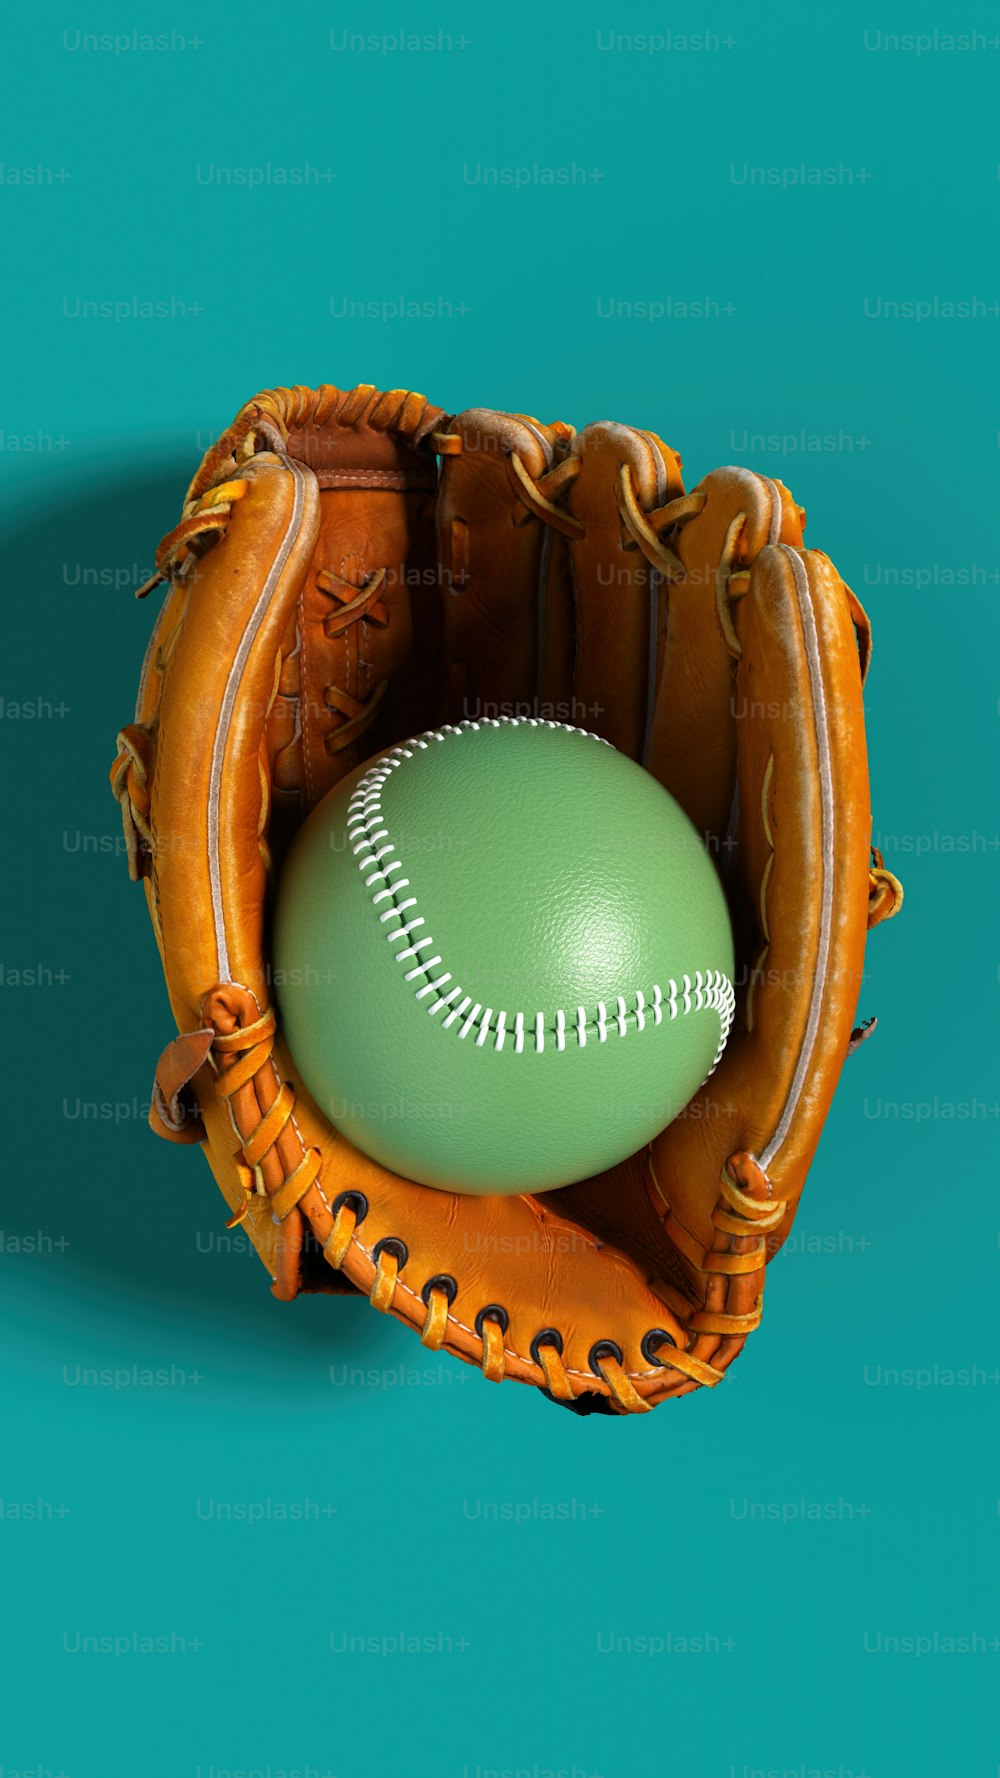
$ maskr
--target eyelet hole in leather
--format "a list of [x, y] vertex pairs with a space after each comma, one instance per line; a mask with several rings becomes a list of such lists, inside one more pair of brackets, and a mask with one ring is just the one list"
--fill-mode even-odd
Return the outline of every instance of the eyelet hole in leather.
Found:
[[509, 1316], [507, 1311], [499, 1304], [492, 1303], [485, 1306], [477, 1313], [474, 1324], [474, 1331], [481, 1340], [483, 1336], [483, 1328], [486, 1321], [494, 1322], [499, 1326], [503, 1334], [507, 1333], [509, 1326]]
[[641, 1344], [641, 1352], [644, 1359], [650, 1364], [661, 1365], [669, 1362], [658, 1357], [658, 1348], [667, 1343], [671, 1348], [676, 1349], [676, 1342], [673, 1336], [662, 1328], [653, 1328], [644, 1335]]
[[429, 1306], [431, 1294], [435, 1291], [440, 1291], [444, 1293], [450, 1306], [455, 1300], [458, 1293], [458, 1283], [453, 1276], [446, 1274], [436, 1274], [423, 1285], [420, 1293], [425, 1306]]
[[355, 1217], [355, 1226], [359, 1226], [365, 1219], [369, 1210], [368, 1200], [364, 1194], [355, 1190], [349, 1190], [339, 1194], [333, 1201], [332, 1210], [335, 1217], [345, 1207], [353, 1210]]
[[623, 1353], [621, 1348], [616, 1342], [609, 1340], [595, 1342], [588, 1356], [588, 1367], [595, 1374], [600, 1375], [600, 1360], [614, 1359], [620, 1366], [623, 1362]]
[[540, 1366], [541, 1362], [539, 1352], [542, 1346], [554, 1348], [558, 1355], [562, 1356], [563, 1350], [563, 1342], [562, 1337], [558, 1330], [549, 1327], [541, 1330], [535, 1335], [530, 1344], [529, 1352], [533, 1363]]
[[402, 1270], [407, 1264], [409, 1257], [408, 1248], [402, 1240], [394, 1237], [384, 1237], [377, 1242], [373, 1249], [373, 1259], [376, 1265], [383, 1251], [397, 1260], [397, 1270]]

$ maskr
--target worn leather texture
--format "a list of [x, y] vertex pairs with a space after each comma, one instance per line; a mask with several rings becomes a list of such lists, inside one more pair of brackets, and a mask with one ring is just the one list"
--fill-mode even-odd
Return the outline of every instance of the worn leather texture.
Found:
[[[761, 1319], [765, 1266], [787, 1237], [845, 1058], [873, 1025], [855, 1025], [867, 931], [899, 908], [903, 891], [873, 852], [862, 694], [871, 651], [868, 619], [825, 555], [802, 546], [803, 514], [783, 486], [738, 467], [716, 470], [686, 494], [679, 459], [655, 434], [608, 423], [573, 429], [480, 409], [452, 418], [411, 392], [324, 388], [268, 391], [248, 404], [203, 461], [156, 563], [167, 588], [142, 670], [135, 719], [120, 731], [113, 773], [134, 877], [144, 882], [178, 1035], [161, 1058], [150, 1123], [169, 1140], [201, 1142], [234, 1219], [244, 1222], [282, 1300], [304, 1289], [360, 1289], [435, 1347], [481, 1366], [486, 1379], [531, 1382], [570, 1407], [634, 1413], [720, 1379]], [[645, 766], [684, 808], [717, 865], [733, 925], [737, 1000], [733, 1029], [718, 1069], [676, 1118], [618, 1167], [544, 1195], [461, 1194], [418, 1184], [382, 1167], [340, 1135], [306, 1089], [276, 1014], [267, 931], [275, 885], [294, 835], [321, 798], [375, 754], [440, 723], [520, 714], [584, 725]]]

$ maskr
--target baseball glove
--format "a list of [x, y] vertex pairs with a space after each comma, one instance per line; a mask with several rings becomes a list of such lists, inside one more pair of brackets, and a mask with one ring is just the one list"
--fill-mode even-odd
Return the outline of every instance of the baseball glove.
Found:
[[[802, 547], [803, 512], [781, 484], [739, 468], [722, 468], [685, 493], [679, 457], [654, 434], [607, 422], [574, 429], [477, 408], [451, 418], [412, 392], [324, 388], [267, 391], [249, 403], [202, 461], [148, 587], [168, 583], [140, 677], [135, 720], [120, 732], [111, 785], [121, 805], [131, 876], [143, 880], [178, 1032], [157, 1065], [150, 1124], [171, 1141], [201, 1143], [235, 1222], [244, 1224], [283, 1301], [303, 1290], [356, 1290], [418, 1332], [423, 1344], [480, 1365], [487, 1379], [527, 1382], [578, 1411], [638, 1412], [721, 1378], [761, 1318], [765, 1264], [786, 1239], [844, 1059], [875, 1024], [853, 1028], [868, 929], [898, 910], [903, 891], [870, 847], [871, 823], [862, 700], [871, 647], [869, 620], [826, 556]], [[474, 1196], [438, 1191], [395, 1176], [351, 1147], [307, 1096], [275, 1015], [266, 944], [269, 898], [291, 838], [316, 801], [370, 755], [444, 722], [509, 715], [548, 717], [592, 729], [655, 773], [702, 832], [726, 887], [736, 941], [737, 1016], [720, 1066], [691, 1104], [651, 1145], [611, 1172], [542, 1196]]]

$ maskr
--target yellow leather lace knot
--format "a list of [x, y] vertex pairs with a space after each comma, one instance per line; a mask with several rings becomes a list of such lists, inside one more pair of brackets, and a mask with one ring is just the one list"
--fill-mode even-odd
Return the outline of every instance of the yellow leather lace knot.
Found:
[[344, 1201], [336, 1211], [332, 1229], [323, 1246], [323, 1256], [334, 1270], [340, 1268], [349, 1248], [358, 1220], [357, 1210], [350, 1201]]
[[569, 489], [582, 467], [580, 457], [568, 456], [536, 479], [531, 476], [518, 452], [511, 452], [506, 460], [508, 479], [516, 496], [529, 513], [563, 535], [576, 539], [583, 538], [585, 528], [582, 522], [561, 509], [555, 501]]
[[505, 1369], [504, 1336], [502, 1326], [494, 1319], [487, 1317], [482, 1321], [482, 1373], [487, 1380], [498, 1383], [503, 1381]]
[[422, 1344], [431, 1350], [438, 1350], [444, 1341], [447, 1331], [449, 1297], [445, 1289], [435, 1288], [428, 1293], [426, 1318], [420, 1337]]
[[537, 1360], [544, 1374], [548, 1391], [557, 1400], [571, 1402], [575, 1399], [560, 1353], [556, 1347], [548, 1344], [540, 1344], [537, 1349]]
[[397, 1254], [390, 1248], [384, 1246], [377, 1256], [375, 1277], [370, 1290], [369, 1299], [373, 1307], [382, 1312], [387, 1312], [391, 1306], [399, 1270], [399, 1260]]
[[622, 1410], [631, 1413], [643, 1413], [651, 1411], [650, 1404], [643, 1400], [625, 1372], [619, 1359], [611, 1355], [596, 1358], [597, 1370], [609, 1388], [614, 1399]]

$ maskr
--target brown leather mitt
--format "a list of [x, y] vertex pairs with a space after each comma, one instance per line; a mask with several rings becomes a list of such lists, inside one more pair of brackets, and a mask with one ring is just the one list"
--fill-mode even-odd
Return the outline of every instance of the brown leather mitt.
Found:
[[[121, 731], [111, 781], [122, 811], [132, 877], [143, 880], [178, 1032], [157, 1067], [151, 1123], [164, 1138], [202, 1144], [232, 1217], [246, 1227], [283, 1301], [303, 1290], [356, 1290], [415, 1330], [424, 1344], [480, 1366], [487, 1380], [528, 1382], [575, 1409], [635, 1412], [720, 1379], [761, 1319], [765, 1265], [787, 1236], [844, 1060], [871, 1027], [853, 1028], [868, 929], [898, 910], [903, 891], [870, 847], [871, 825], [862, 696], [872, 646], [868, 618], [827, 557], [802, 545], [803, 514], [783, 485], [739, 468], [722, 468], [685, 493], [679, 457], [654, 434], [603, 421], [582, 430], [477, 408], [451, 418], [415, 393], [326, 387], [261, 393], [206, 455], [156, 562], [166, 593], [143, 666], [134, 721]], [[677, 1120], [614, 1172], [540, 1196], [473, 1196], [435, 1190], [392, 1175], [352, 1147], [309, 1100], [275, 1017], [265, 940], [269, 899], [291, 836], [319, 798], [372, 754], [445, 721], [507, 715], [546, 716], [593, 729], [655, 773], [703, 833], [727, 891], [736, 941], [737, 1018], [718, 1070]]]

